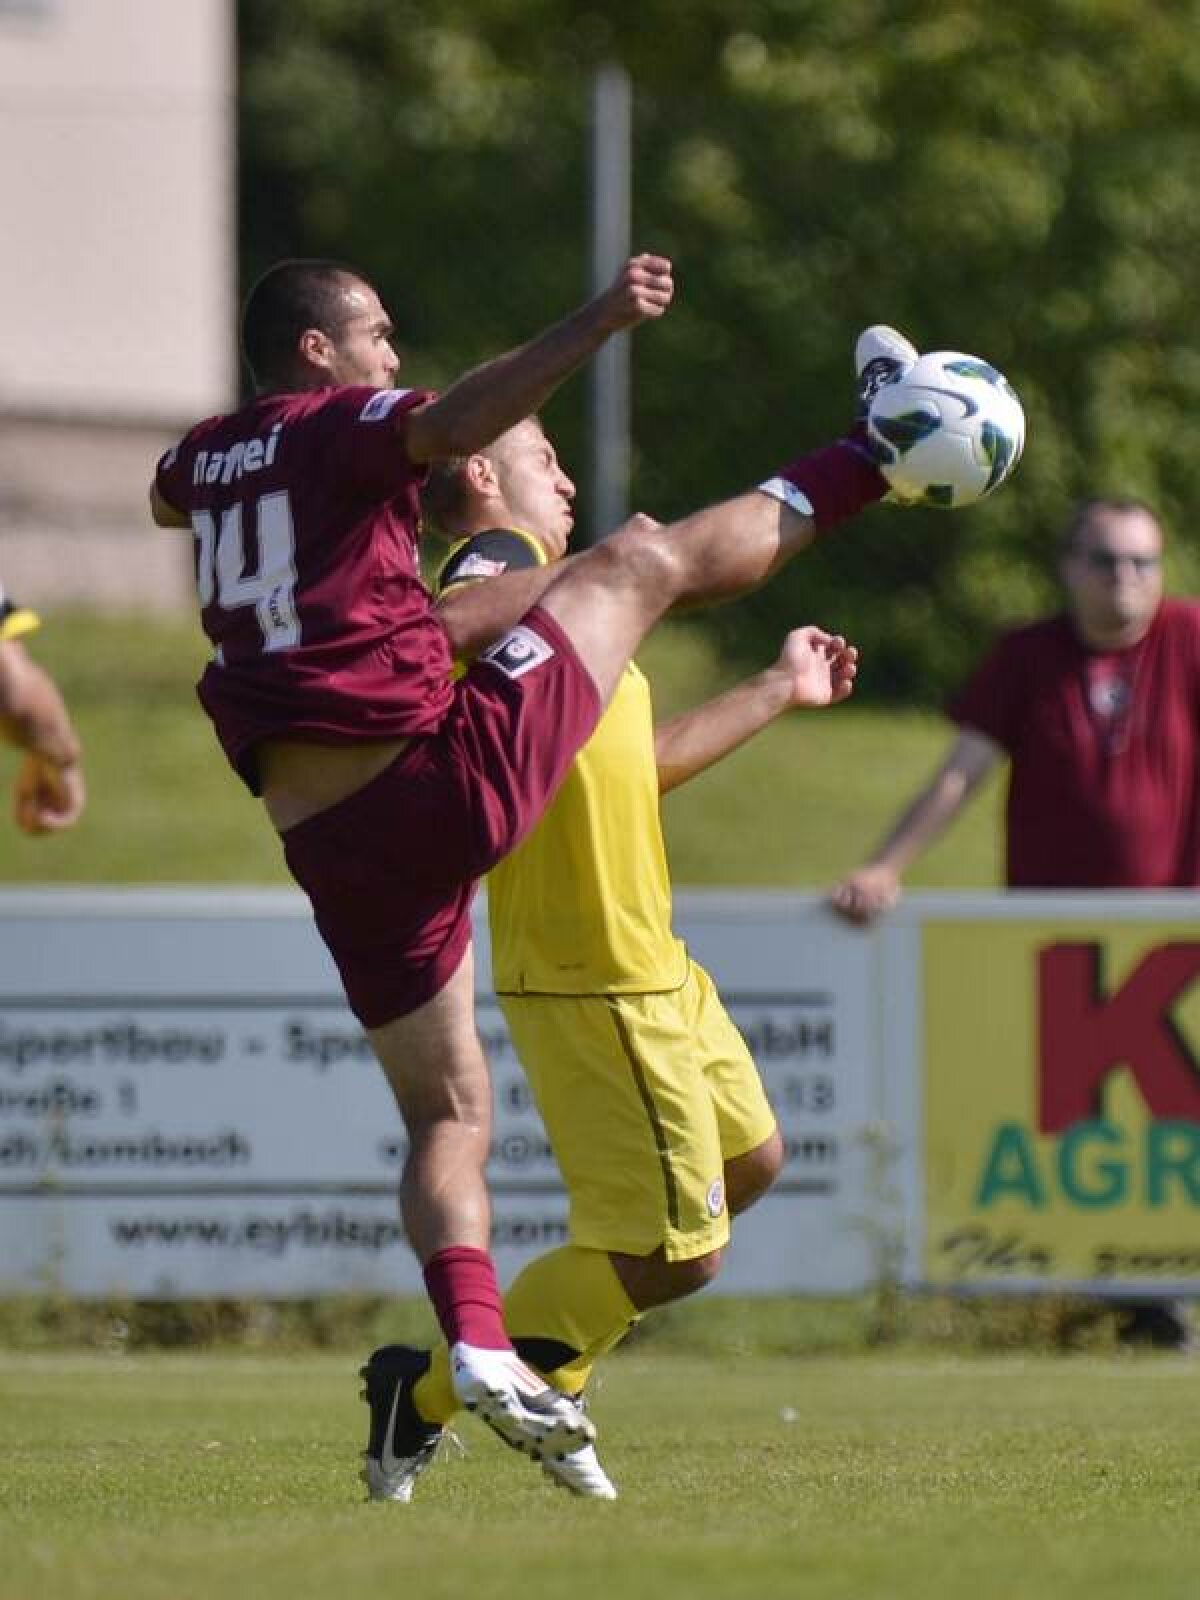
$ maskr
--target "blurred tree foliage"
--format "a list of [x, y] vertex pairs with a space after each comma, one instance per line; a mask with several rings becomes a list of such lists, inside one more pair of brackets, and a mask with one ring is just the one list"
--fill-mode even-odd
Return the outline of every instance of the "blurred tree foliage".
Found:
[[[894, 321], [924, 347], [968, 347], [1004, 368], [1025, 400], [1031, 441], [1016, 479], [993, 501], [961, 515], [875, 510], [745, 603], [703, 619], [730, 652], [764, 658], [786, 626], [811, 618], [841, 629], [865, 647], [864, 690], [878, 697], [936, 701], [969, 666], [992, 631], [1053, 603], [1053, 536], [1073, 498], [1093, 492], [1141, 493], [1161, 510], [1174, 536], [1174, 586], [1193, 591], [1200, 573], [1195, 480], [1200, 451], [1200, 338], [1193, 329], [1200, 222], [1200, 2], [1192, 0], [886, 0], [639, 0], [638, 6], [528, 0], [240, 0], [242, 266], [247, 279], [281, 254], [330, 254], [359, 262], [385, 292], [415, 381], [441, 382], [563, 313], [585, 293], [587, 125], [591, 71], [604, 59], [624, 63], [635, 86], [635, 243], [673, 256], [680, 296], [667, 321], [635, 336], [636, 506], [666, 517], [731, 491], [842, 427], [849, 411], [849, 348], [863, 323]], [[577, 478], [584, 464], [584, 387], [574, 382], [547, 414]]]

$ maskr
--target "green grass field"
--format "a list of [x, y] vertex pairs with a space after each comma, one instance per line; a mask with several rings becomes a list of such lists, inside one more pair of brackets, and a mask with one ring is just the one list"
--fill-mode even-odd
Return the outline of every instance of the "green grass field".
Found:
[[[1192, 1600], [1200, 1581], [1200, 1419], [1193, 1368], [1181, 1358], [1118, 1356], [1095, 1342], [1070, 1355], [1052, 1353], [1058, 1314], [1040, 1306], [755, 1304], [719, 1301], [672, 1309], [608, 1365], [594, 1397], [604, 1459], [624, 1494], [616, 1506], [574, 1503], [469, 1420], [461, 1430], [467, 1454], [446, 1453], [411, 1507], [363, 1505], [356, 1475], [366, 1413], [357, 1400], [358, 1339], [317, 1301], [293, 1348], [151, 1351], [129, 1347], [223, 1336], [221, 1316], [167, 1306], [130, 1313], [123, 1354], [103, 1353], [110, 1313], [72, 1304], [0, 1308], [0, 1600], [204, 1600], [213, 1595], [295, 1600], [378, 1591], [426, 1600], [730, 1600], [928, 1600], [929, 1595], [1019, 1600]], [[256, 806], [226, 770], [191, 692], [204, 645], [186, 623], [54, 617], [34, 645], [65, 687], [86, 742], [92, 802], [84, 825], [64, 838], [29, 842], [0, 827], [0, 878], [8, 883], [285, 882], [277, 847]], [[853, 707], [793, 716], [666, 804], [676, 882], [820, 887], [857, 860], [936, 759], [947, 733], [937, 716]], [[705, 637], [679, 626], [660, 631], [641, 656], [665, 714], [720, 690], [730, 677]], [[913, 886], [995, 883], [996, 790], [912, 873]], [[255, 1321], [227, 1310], [234, 1338]], [[882, 1334], [900, 1347], [869, 1349]]]
[[[85, 742], [91, 805], [81, 825], [69, 835], [32, 841], [0, 828], [0, 881], [8, 883], [286, 883], [280, 851], [260, 809], [228, 770], [192, 691], [206, 651], [198, 629], [187, 623], [75, 615], [51, 617], [31, 645], [64, 687]], [[946, 742], [947, 725], [935, 714], [856, 707], [853, 703], [829, 711], [795, 713], [667, 800], [664, 814], [676, 883], [819, 887], [854, 864], [876, 840], [900, 802], [925, 778]], [[706, 635], [679, 625], [660, 628], [639, 657], [652, 680], [660, 715], [696, 703], [726, 686], [731, 676]], [[970, 808], [949, 835], [912, 873], [911, 885], [986, 885], [996, 882], [996, 790]], [[14, 768], [14, 758], [0, 749], [0, 785]], [[764, 644], [763, 665], [773, 657], [778, 640]]]
[[717, 1357], [640, 1351], [613, 1358], [595, 1401], [605, 1459], [623, 1494], [616, 1505], [572, 1501], [468, 1418], [460, 1430], [467, 1454], [446, 1451], [409, 1506], [363, 1505], [356, 1475], [365, 1417], [350, 1356], [0, 1355], [0, 1594], [5, 1600], [237, 1596], [289, 1600], [377, 1592], [439, 1600], [608, 1600], [619, 1596], [675, 1600], [791, 1596], [809, 1600], [926, 1600], [930, 1595], [1023, 1600], [1193, 1600], [1199, 1559], [1200, 1418], [1189, 1364], [1168, 1358]]

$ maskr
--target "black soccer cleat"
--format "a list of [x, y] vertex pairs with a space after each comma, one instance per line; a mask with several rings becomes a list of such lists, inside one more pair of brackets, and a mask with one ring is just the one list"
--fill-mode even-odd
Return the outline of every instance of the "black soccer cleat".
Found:
[[410, 1502], [416, 1479], [431, 1465], [444, 1431], [440, 1425], [426, 1422], [417, 1412], [412, 1396], [413, 1386], [430, 1368], [430, 1352], [403, 1345], [386, 1345], [374, 1351], [360, 1374], [366, 1382], [362, 1394], [370, 1409], [370, 1429], [361, 1477], [367, 1486], [369, 1500]]

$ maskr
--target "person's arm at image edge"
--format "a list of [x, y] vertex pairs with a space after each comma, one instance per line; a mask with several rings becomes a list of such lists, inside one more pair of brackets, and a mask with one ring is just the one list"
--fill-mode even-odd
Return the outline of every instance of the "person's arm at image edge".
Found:
[[81, 747], [59, 690], [50, 675], [28, 655], [21, 643], [0, 640], [0, 737], [25, 752], [15, 784], [14, 799], [16, 822], [26, 833], [37, 834], [59, 831], [72, 825], [80, 817], [86, 800], [81, 764]]

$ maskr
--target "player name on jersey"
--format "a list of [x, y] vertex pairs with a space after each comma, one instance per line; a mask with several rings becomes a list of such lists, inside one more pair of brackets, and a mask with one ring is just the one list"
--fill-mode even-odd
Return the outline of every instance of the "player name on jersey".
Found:
[[221, 482], [227, 485], [247, 474], [259, 472], [274, 462], [284, 425], [278, 422], [264, 438], [260, 437], [236, 441], [226, 450], [198, 451], [194, 462], [192, 478], [193, 485]]

